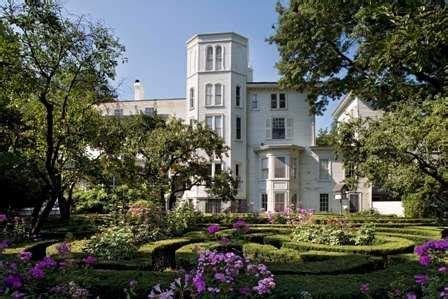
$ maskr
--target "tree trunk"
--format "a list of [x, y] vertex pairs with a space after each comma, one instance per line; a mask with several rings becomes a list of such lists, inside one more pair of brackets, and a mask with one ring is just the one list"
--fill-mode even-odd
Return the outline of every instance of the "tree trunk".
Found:
[[168, 201], [168, 208], [170, 211], [174, 209], [175, 207], [175, 206], [177, 199], [174, 193], [170, 193], [170, 195]]
[[58, 197], [56, 192], [51, 192], [51, 196], [44, 209], [37, 215], [37, 219], [34, 222], [34, 224], [31, 229], [31, 235], [35, 235], [39, 233], [45, 221], [47, 220], [50, 213]]
[[58, 203], [60, 216], [61, 220], [68, 221], [70, 217], [70, 212], [71, 206], [69, 202], [62, 196], [59, 196], [58, 199]]

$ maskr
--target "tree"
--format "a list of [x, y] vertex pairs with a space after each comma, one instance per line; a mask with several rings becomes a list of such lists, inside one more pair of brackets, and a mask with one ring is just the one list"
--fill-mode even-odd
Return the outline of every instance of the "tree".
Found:
[[316, 145], [319, 146], [331, 146], [333, 138], [332, 137], [332, 133], [330, 130], [326, 129], [319, 129], [316, 139]]
[[396, 103], [413, 101], [419, 103], [436, 95], [447, 96], [448, 92], [448, 12], [446, 1], [342, 1], [291, 0], [289, 6], [278, 5], [279, 20], [274, 35], [268, 40], [277, 45], [280, 53], [280, 60], [277, 65], [282, 76], [281, 81], [283, 86], [306, 92], [311, 112], [319, 114], [323, 112], [329, 100], [336, 99], [351, 91], [377, 108], [387, 110], [392, 109]]
[[106, 131], [123, 136], [121, 145], [102, 144], [104, 148], [108, 148], [112, 154], [107, 158], [108, 164], [108, 177], [114, 176], [122, 183], [141, 187], [146, 186], [153, 197], [158, 199], [159, 203], [163, 206], [167, 203], [168, 209], [173, 209], [179, 197], [185, 192], [196, 186], [207, 186], [209, 190], [209, 195], [224, 200], [233, 200], [236, 194], [237, 183], [229, 171], [224, 171], [212, 177], [210, 171], [210, 157], [219, 160], [227, 154], [228, 148], [217, 134], [202, 124], [196, 123], [189, 125], [184, 124], [182, 120], [172, 118], [166, 121], [161, 120], [158, 116], [152, 117], [142, 115], [112, 120], [110, 124], [116, 129]]
[[352, 165], [356, 177], [366, 177], [372, 182], [404, 200], [415, 199], [416, 195], [432, 207], [433, 213], [439, 216], [448, 217], [444, 214], [448, 209], [448, 98], [438, 98], [433, 100], [427, 101], [420, 105], [410, 105], [402, 104], [393, 112], [387, 112], [382, 119], [371, 120], [373, 119], [358, 120], [344, 124], [340, 124], [336, 130], [336, 150], [341, 156], [347, 165]]
[[40, 177], [48, 187], [49, 195], [41, 204], [37, 202], [33, 214], [33, 233], [38, 232], [56, 202], [58, 202], [62, 218], [67, 218], [70, 214], [70, 193], [79, 178], [80, 165], [88, 161], [87, 147], [89, 138], [94, 132], [94, 122], [99, 116], [93, 105], [105, 99], [110, 99], [114, 94], [109, 82], [115, 76], [115, 68], [124, 50], [115, 37], [103, 26], [86, 21], [83, 17], [70, 18], [63, 15], [61, 7], [52, 1], [26, 1], [20, 4], [12, 0], [2, 7], [2, 18], [7, 26], [12, 29], [18, 41], [19, 47], [18, 55], [21, 62], [18, 72], [22, 81], [16, 83], [20, 92], [11, 93], [11, 103], [19, 109], [27, 125], [31, 127], [36, 140], [32, 154], [34, 160], [41, 161], [42, 167]]

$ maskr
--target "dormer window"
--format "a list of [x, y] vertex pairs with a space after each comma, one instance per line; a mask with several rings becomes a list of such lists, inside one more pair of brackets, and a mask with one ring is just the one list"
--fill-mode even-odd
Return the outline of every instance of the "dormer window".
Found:
[[223, 61], [222, 48], [221, 46], [217, 46], [216, 48], [215, 59], [215, 68], [216, 70], [220, 70], [224, 67], [222, 67]]
[[209, 46], [206, 50], [206, 70], [213, 70], [213, 47]]

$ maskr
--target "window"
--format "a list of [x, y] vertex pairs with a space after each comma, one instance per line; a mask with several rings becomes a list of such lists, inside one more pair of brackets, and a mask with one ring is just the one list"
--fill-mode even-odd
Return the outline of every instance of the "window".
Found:
[[236, 117], [236, 138], [237, 140], [241, 140], [241, 119], [240, 117]]
[[322, 180], [328, 180], [329, 178], [329, 160], [327, 159], [320, 159], [319, 162], [319, 179]]
[[147, 115], [153, 115], [154, 113], [154, 108], [150, 107], [146, 107], [144, 110], [144, 114]]
[[213, 68], [213, 48], [210, 46], [208, 46], [206, 52], [206, 70], [212, 70]]
[[238, 178], [240, 177], [240, 166], [239, 164], [235, 164], [235, 177]]
[[114, 116], [123, 116], [123, 109], [114, 109]]
[[208, 164], [208, 174], [212, 177], [221, 173], [222, 173], [222, 163], [220, 162], [210, 162], [212, 163]]
[[222, 170], [222, 164], [220, 163], [214, 163], [215, 168], [214, 173], [215, 176], [221, 174]]
[[268, 204], [268, 200], [267, 195], [266, 193], [262, 193], [261, 196], [261, 210], [263, 211], [267, 211]]
[[206, 213], [217, 213], [221, 212], [221, 201], [217, 199], [208, 199], [206, 202], [205, 209]]
[[195, 97], [194, 92], [194, 88], [190, 88], [189, 99], [190, 105], [190, 109], [194, 109], [194, 101], [195, 103], [194, 95]]
[[279, 108], [281, 109], [285, 109], [286, 107], [286, 97], [284, 93], [280, 93], [279, 96]]
[[261, 175], [263, 179], [268, 179], [269, 172], [268, 163], [268, 158], [262, 158], [261, 161]]
[[207, 84], [206, 87], [206, 93], [205, 91], [206, 97], [206, 106], [211, 106], [212, 104], [212, 90], [213, 86], [211, 84]]
[[272, 139], [285, 139], [286, 132], [285, 125], [285, 118], [273, 118], [272, 121]]
[[283, 212], [285, 208], [285, 193], [283, 192], [278, 192], [280, 193], [275, 193], [275, 197], [274, 210], [276, 212]]
[[254, 110], [258, 109], [258, 103], [257, 94], [253, 94], [251, 98], [251, 109]]
[[221, 115], [212, 115], [210, 116], [206, 116], [206, 123], [208, 127], [214, 131], [218, 136], [223, 137], [223, 116]]
[[275, 157], [274, 168], [274, 177], [277, 178], [286, 178], [286, 158], [284, 157]]
[[271, 109], [277, 109], [277, 94], [271, 94]]
[[241, 90], [240, 86], [236, 86], [236, 101], [235, 103], [237, 107], [240, 107], [241, 96], [240, 93], [241, 95]]
[[214, 105], [218, 106], [221, 105], [222, 105], [222, 85], [220, 84], [215, 84], [215, 101]]
[[271, 109], [286, 109], [287, 107], [286, 95], [285, 93], [281, 93], [277, 94], [278, 93], [272, 93], [271, 96]]
[[217, 70], [221, 70], [222, 68], [223, 57], [222, 52], [222, 48], [221, 46], [217, 46], [216, 49], [215, 66], [216, 71]]
[[329, 195], [327, 194], [320, 194], [320, 206], [319, 210], [322, 212], [328, 212], [329, 210]]
[[295, 179], [296, 177], [296, 168], [297, 162], [295, 158], [291, 158], [290, 161], [290, 177], [291, 179]]

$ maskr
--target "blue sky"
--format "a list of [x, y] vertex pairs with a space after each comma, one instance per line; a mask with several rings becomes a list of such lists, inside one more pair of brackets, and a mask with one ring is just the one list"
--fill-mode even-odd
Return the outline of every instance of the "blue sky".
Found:
[[[62, 0], [62, 4], [68, 11], [77, 15], [86, 15], [92, 21], [99, 21], [111, 28], [125, 46], [128, 63], [119, 66], [116, 84], [121, 99], [132, 98], [132, 84], [135, 79], [140, 79], [144, 85], [146, 98], [185, 97], [185, 82], [186, 64], [185, 41], [195, 33], [235, 31], [249, 38], [250, 56], [250, 63], [254, 70], [254, 81], [276, 81], [279, 77], [275, 65], [278, 55], [275, 45], [269, 45], [265, 39], [273, 33], [272, 25], [278, 20], [275, 11], [276, 0], [119, 0]], [[333, 101], [324, 116], [317, 118], [317, 128], [327, 127], [331, 121], [331, 113], [336, 105]]]

